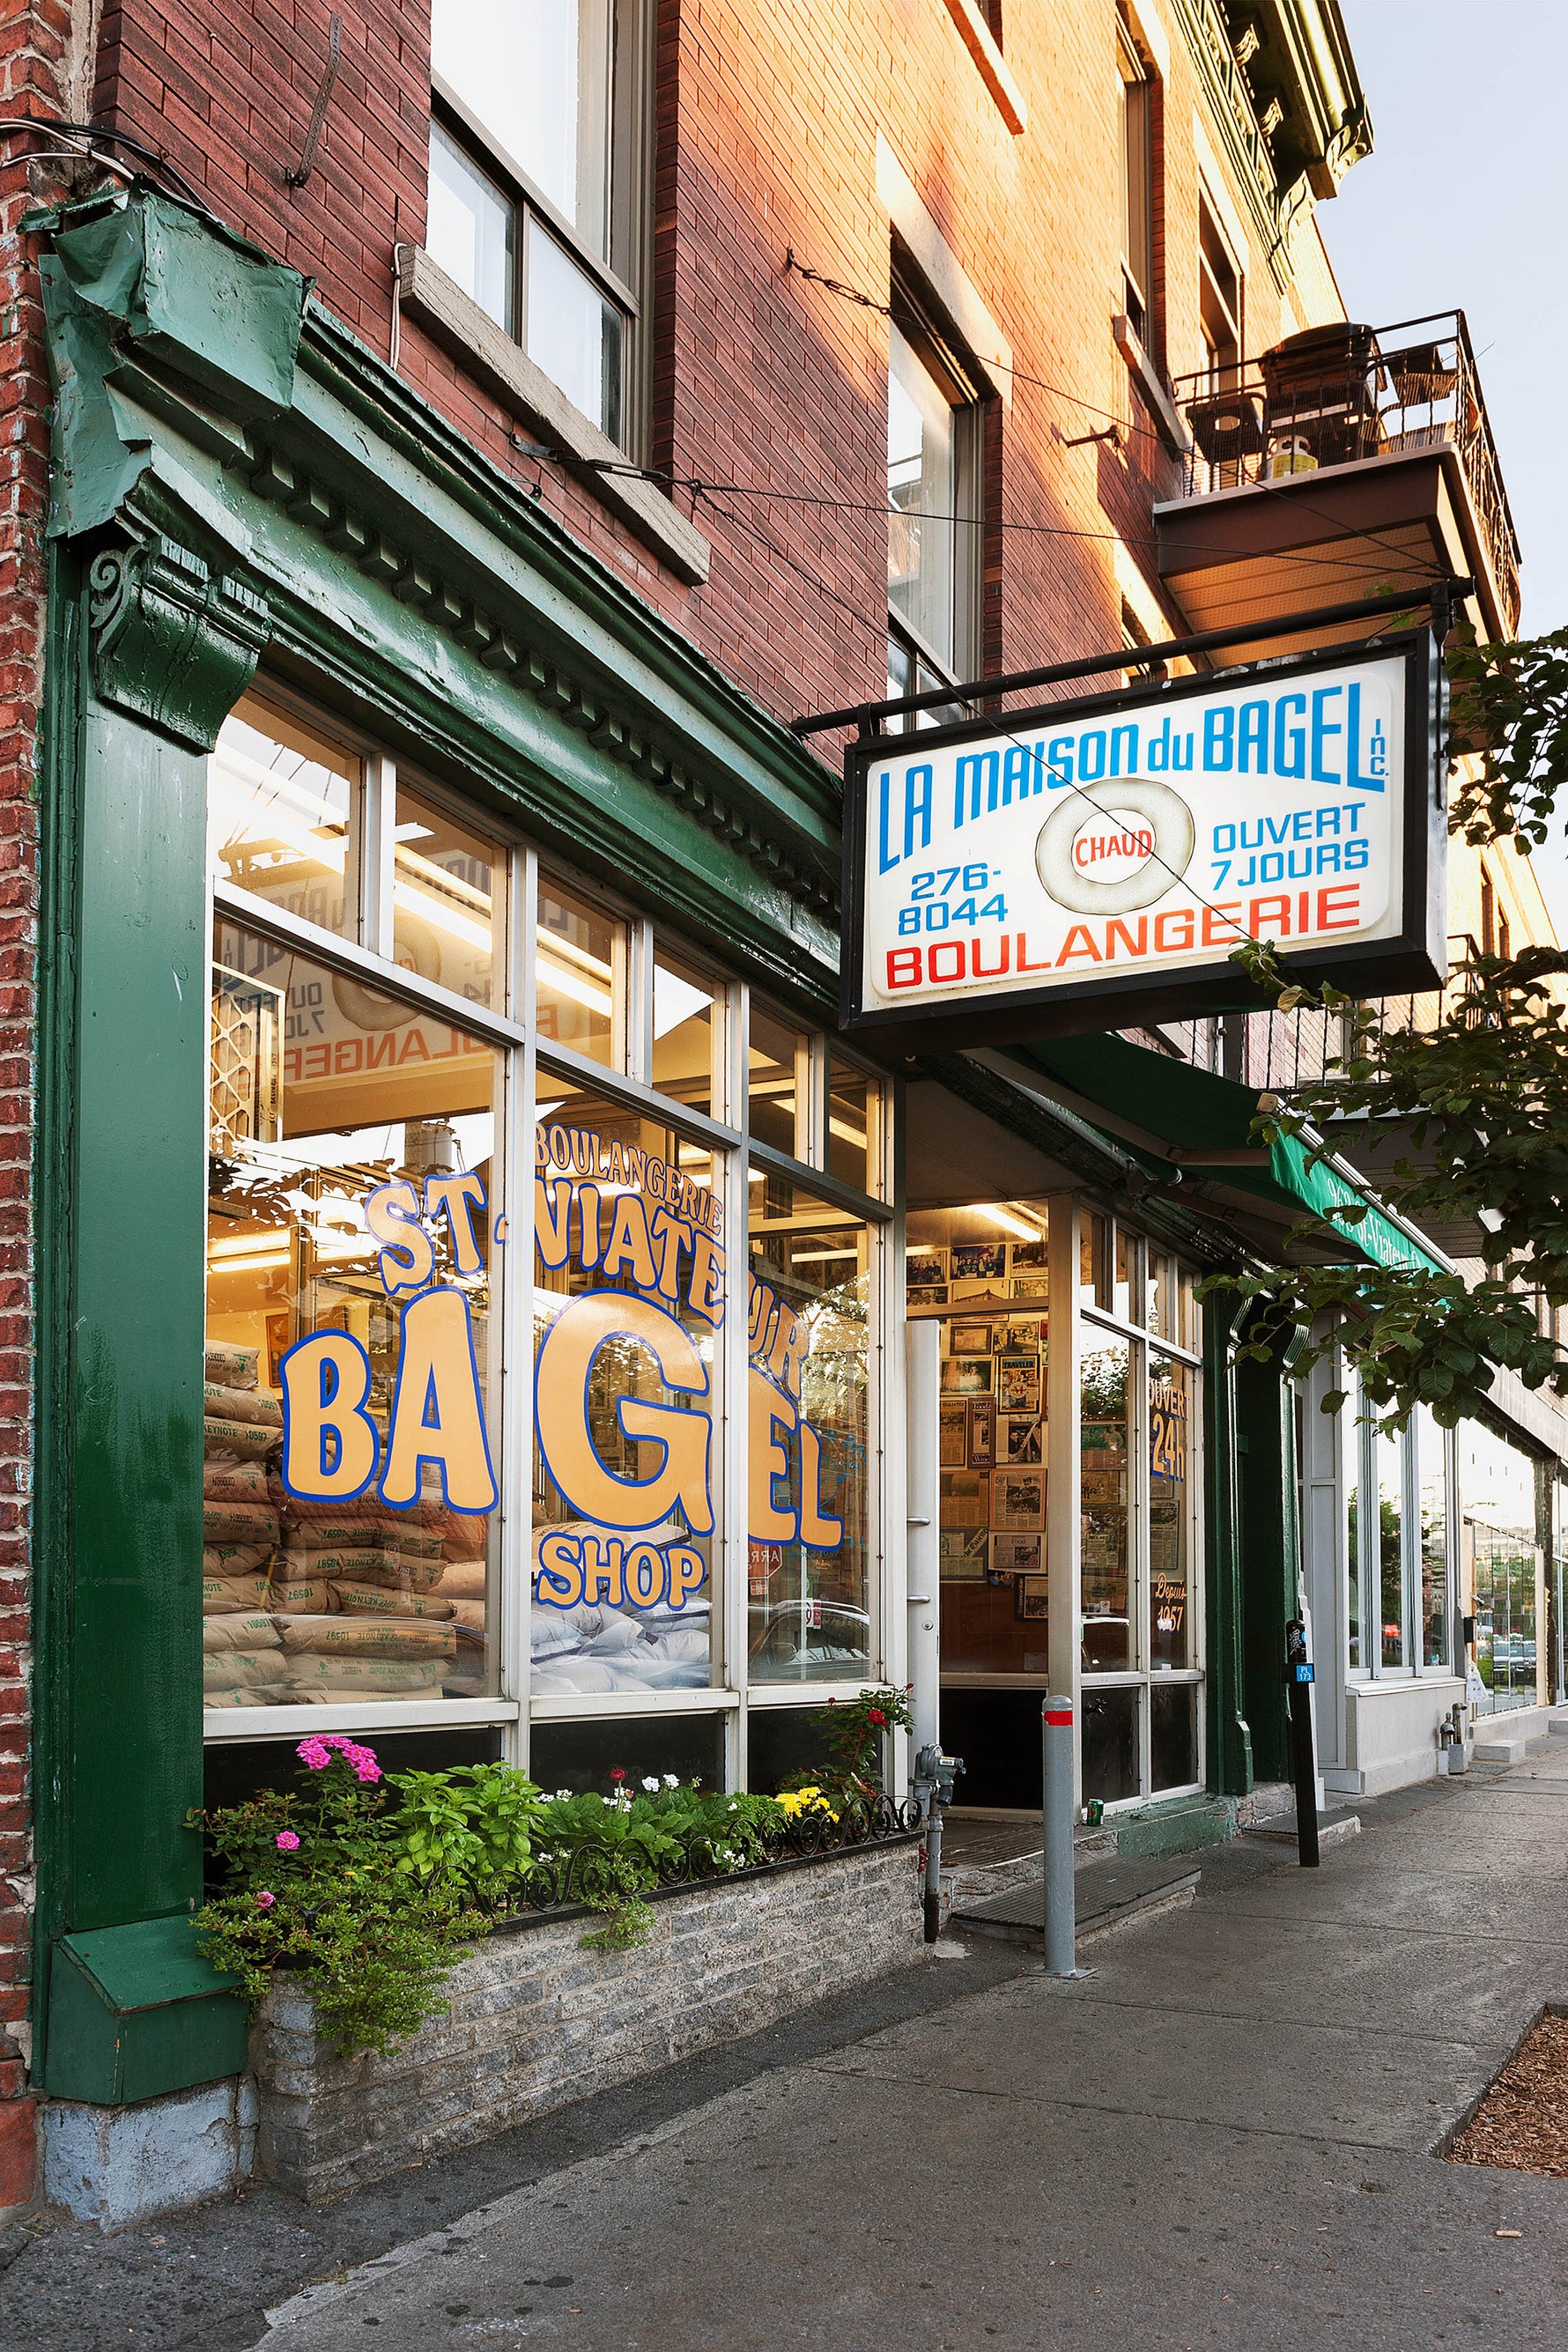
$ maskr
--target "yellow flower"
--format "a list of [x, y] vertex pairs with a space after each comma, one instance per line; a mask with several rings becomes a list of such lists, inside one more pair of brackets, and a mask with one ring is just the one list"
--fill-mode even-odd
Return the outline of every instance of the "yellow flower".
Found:
[[831, 1820], [837, 1822], [840, 1816], [827, 1802], [818, 1787], [809, 1786], [795, 1791], [782, 1793], [776, 1800], [791, 1820], [798, 1819], [805, 1811], [823, 1812]]

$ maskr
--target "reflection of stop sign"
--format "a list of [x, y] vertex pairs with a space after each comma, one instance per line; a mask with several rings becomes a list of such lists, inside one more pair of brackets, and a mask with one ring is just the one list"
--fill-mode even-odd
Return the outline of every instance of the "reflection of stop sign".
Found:
[[1114, 808], [1103, 815], [1097, 813], [1087, 818], [1073, 838], [1070, 855], [1075, 872], [1087, 879], [1108, 884], [1123, 882], [1141, 871], [1154, 851], [1154, 830], [1147, 820]]

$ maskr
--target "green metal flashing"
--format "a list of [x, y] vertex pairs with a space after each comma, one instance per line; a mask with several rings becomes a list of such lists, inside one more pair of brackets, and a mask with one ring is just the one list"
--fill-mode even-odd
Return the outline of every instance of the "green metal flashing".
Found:
[[50, 2000], [52, 2021], [47, 2086], [51, 2096], [102, 2104], [132, 2103], [242, 2072], [247, 2058], [248, 2023], [246, 2002], [236, 1992], [237, 1979], [221, 1975], [198, 1953], [191, 1918], [180, 1915], [62, 1937], [55, 1948]]
[[[1262, 1154], [1254, 1126], [1259, 1115], [1259, 1096], [1239, 1083], [1104, 1034], [1015, 1046], [1006, 1050], [1022, 1066], [1040, 1073], [1172, 1150], [1179, 1164], [1184, 1154], [1234, 1154], [1235, 1163], [1211, 1167], [1202, 1157], [1191, 1164], [1194, 1175], [1211, 1173], [1228, 1189], [1252, 1193], [1270, 1203], [1320, 1217], [1342, 1238], [1346, 1256], [1419, 1271], [1443, 1271], [1440, 1262], [1385, 1210], [1369, 1186], [1342, 1166], [1317, 1158], [1310, 1142], [1282, 1135], [1268, 1144], [1267, 1167], [1242, 1164], [1246, 1156]], [[1342, 1223], [1331, 1213], [1348, 1207], [1359, 1212], [1355, 1221]], [[1144, 1155], [1149, 1169], [1168, 1175], [1168, 1162]]]
[[[260, 646], [438, 772], [444, 767], [550, 846], [626, 887], [627, 838], [637, 841], [637, 875], [672, 921], [753, 962], [764, 982], [829, 1019], [837, 998], [839, 781], [540, 509], [531, 491], [489, 464], [391, 370], [316, 306], [292, 303], [302, 282], [177, 206], [183, 270], [194, 284], [180, 311], [160, 295], [144, 259], [168, 202], [135, 190], [110, 218], [99, 202], [50, 215], [57, 252], [44, 260], [59, 405], [58, 533], [114, 528], [132, 541], [127, 658], [115, 667], [103, 631], [92, 642], [99, 692], [115, 701], [147, 670], [140, 646], [142, 615], [168, 588], [206, 639], [198, 663], [211, 695], [188, 709], [155, 678], [143, 714], [192, 743], [206, 740], [225, 696], [224, 662], [239, 679]], [[205, 329], [219, 288], [231, 306], [251, 305], [232, 383], [215, 384]]]

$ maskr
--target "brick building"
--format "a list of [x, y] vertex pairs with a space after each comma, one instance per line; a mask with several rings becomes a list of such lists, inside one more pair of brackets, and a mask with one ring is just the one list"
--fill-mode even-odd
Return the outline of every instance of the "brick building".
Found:
[[[1420, 425], [1367, 423], [1364, 358], [1354, 446], [1279, 439], [1249, 370], [1310, 331], [1347, 331], [1318, 217], [1371, 133], [1335, 2], [870, 0], [837, 13], [709, 0], [563, 0], [529, 14], [458, 0], [164, 8], [122, 0], [17, 12], [3, 35], [5, 468], [3, 1468], [0, 2208], [35, 2193], [35, 2119], [202, 2098], [243, 2067], [243, 2020], [190, 1947], [202, 1860], [185, 1810], [276, 1774], [302, 1728], [362, 1727], [413, 1760], [507, 1754], [547, 1779], [590, 1786], [611, 1759], [764, 1786], [834, 1688], [911, 1674], [976, 1765], [979, 1801], [1029, 1801], [1030, 1717], [1048, 1679], [1083, 1699], [1083, 1794], [1125, 1809], [1230, 1807], [1285, 1769], [1274, 1648], [1295, 1575], [1287, 1476], [1248, 1600], [1235, 1553], [1237, 1426], [1280, 1400], [1239, 1398], [1193, 1286], [1237, 1249], [1237, 1199], [1198, 1171], [1180, 1204], [1131, 1176], [1124, 1116], [1079, 1072], [964, 1056], [889, 1065], [837, 1035], [839, 730], [802, 743], [792, 719], [1115, 650], [1459, 574], [1489, 634], [1512, 629], [1511, 529], [1489, 442], [1449, 420], [1464, 330], [1426, 325], [1397, 383]], [[418, 1184], [496, 1443], [488, 1501], [473, 1501], [450, 1633], [342, 1649], [353, 1612], [294, 1486], [268, 1477], [288, 1351], [340, 1332], [363, 1361], [377, 1444], [395, 1450], [398, 1300], [374, 1201]], [[574, 1480], [655, 1484], [603, 1398], [578, 1433], [532, 1429], [520, 1316], [494, 1252], [526, 1225], [520, 1139], [537, 1118], [542, 1189], [533, 1316], [552, 1336], [604, 1259], [582, 1183], [633, 1163], [684, 1239], [630, 1289], [704, 1347], [717, 1485], [651, 1527], [659, 1601], [584, 1601], [582, 1528], [616, 1525]], [[944, 1473], [942, 1656], [905, 1615], [905, 1249], [948, 1362], [962, 1302], [1018, 1399], [1020, 1485], [996, 1527], [981, 1415]], [[1445, 1501], [1442, 1570], [1409, 1559], [1415, 1647], [1397, 1770], [1436, 1769], [1429, 1714], [1460, 1691], [1449, 1622], [1461, 1549]], [[1217, 1086], [1279, 1082], [1273, 1030], [1232, 1017], [1137, 1033], [1124, 1048]], [[721, 1345], [723, 1219], [749, 1223], [751, 1351]], [[1079, 1486], [1080, 1443], [1122, 1463], [1121, 1504]], [[1110, 1350], [1121, 1404], [1084, 1403], [1079, 1362]], [[1242, 1230], [1265, 1256], [1300, 1204], [1285, 1195]], [[441, 1184], [463, 1182], [495, 1220], [478, 1243]], [[248, 1650], [213, 1632], [248, 1612], [268, 1629]], [[1323, 1574], [1345, 1583], [1343, 1508]]]

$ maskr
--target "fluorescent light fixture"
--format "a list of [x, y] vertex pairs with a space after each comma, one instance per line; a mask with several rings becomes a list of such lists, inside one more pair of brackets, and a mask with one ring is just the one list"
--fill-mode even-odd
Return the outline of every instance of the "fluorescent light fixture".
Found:
[[866, 1148], [868, 1140], [867, 1131], [840, 1119], [830, 1116], [828, 1123], [830, 1132], [861, 1149]]
[[848, 1248], [814, 1251], [810, 1252], [796, 1250], [792, 1254], [792, 1263], [795, 1265], [857, 1258], [858, 1255], [858, 1250], [852, 1247]]
[[209, 1265], [209, 1273], [223, 1275], [230, 1273], [279, 1268], [288, 1265], [289, 1255], [287, 1250], [268, 1254], [228, 1257]]
[[549, 951], [540, 949], [539, 964], [541, 973], [549, 972], [548, 985], [559, 993], [593, 1010], [605, 1013], [613, 1012], [613, 998], [606, 988], [595, 985], [569, 970], [556, 960], [555, 943], [552, 942]]
[[482, 952], [489, 953], [493, 944], [489, 922], [480, 923], [447, 904], [435, 893], [413, 882], [399, 878], [395, 881], [393, 893], [395, 904], [403, 906], [420, 919]]
[[1037, 1241], [1042, 1238], [1043, 1229], [1037, 1224], [1028, 1223], [1010, 1211], [988, 1204], [973, 1204], [971, 1213], [992, 1222], [1007, 1233], [1026, 1240]]

